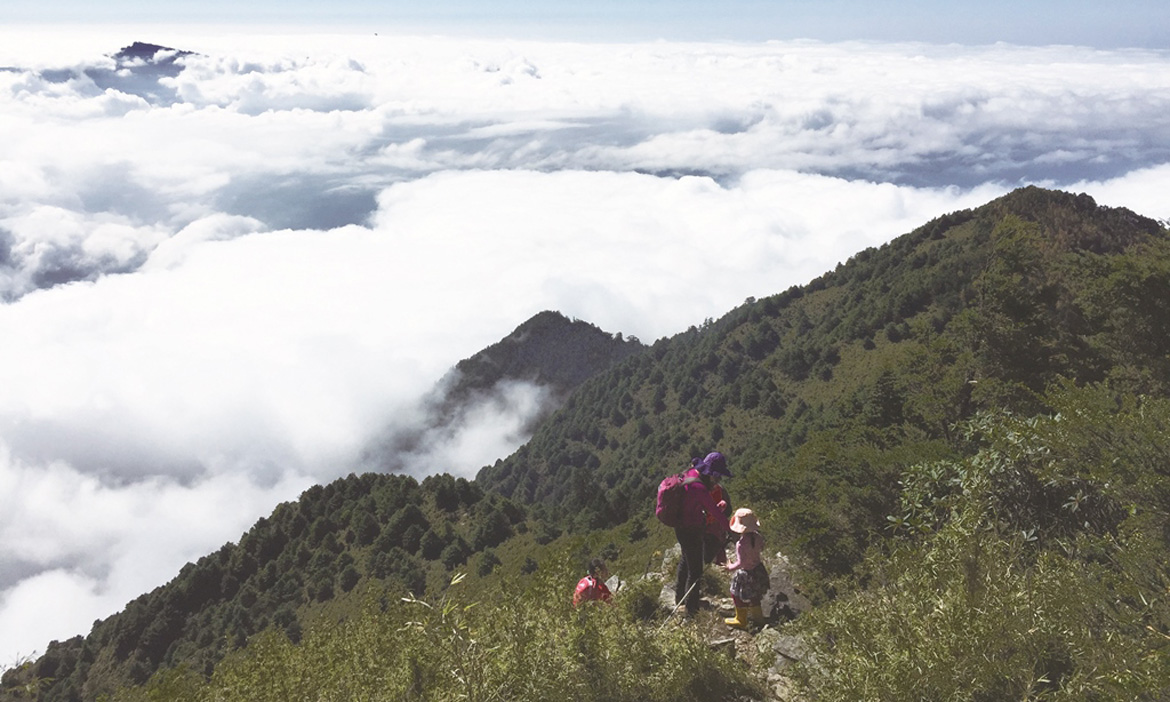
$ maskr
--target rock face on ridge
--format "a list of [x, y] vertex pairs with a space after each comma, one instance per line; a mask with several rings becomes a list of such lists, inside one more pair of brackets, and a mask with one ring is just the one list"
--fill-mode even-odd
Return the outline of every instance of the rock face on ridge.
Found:
[[783, 553], [776, 553], [771, 560], [770, 577], [771, 587], [760, 602], [766, 620], [770, 622], [782, 622], [793, 619], [812, 608], [812, 603], [802, 594], [793, 578], [792, 568], [788, 558]]

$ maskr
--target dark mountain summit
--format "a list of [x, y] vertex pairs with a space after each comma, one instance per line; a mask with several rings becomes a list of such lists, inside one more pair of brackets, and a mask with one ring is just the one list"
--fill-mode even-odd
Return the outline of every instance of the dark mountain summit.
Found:
[[[177, 57], [190, 55], [194, 52], [178, 50], [168, 47], [136, 41], [129, 46], [124, 47], [114, 54], [113, 58], [121, 65], [136, 60], [153, 63], [157, 65], [172, 66]], [[156, 57], [161, 53], [165, 54], [164, 58], [156, 61]]]
[[60, 83], [72, 80], [89, 80], [95, 90], [102, 91], [109, 89], [140, 97], [153, 105], [170, 105], [179, 99], [174, 88], [163, 83], [160, 79], [177, 77], [184, 69], [184, 58], [196, 55], [192, 52], [143, 42], [136, 42], [109, 56], [116, 62], [113, 68], [102, 66], [46, 70], [41, 74], [47, 81]]
[[635, 337], [624, 339], [621, 334], [612, 335], [587, 322], [569, 319], [558, 312], [544, 311], [523, 323], [505, 338], [457, 364], [454, 370], [441, 384], [439, 406], [451, 408], [467, 401], [478, 393], [489, 392], [504, 381], [527, 381], [551, 388], [561, 399], [587, 379], [645, 348]]
[[[436, 444], [452, 441], [468, 424], [477, 411], [485, 408], [495, 415], [517, 414], [525, 420], [519, 431], [525, 434], [559, 407], [576, 387], [586, 380], [645, 348], [636, 338], [623, 339], [621, 334], [610, 334], [587, 322], [569, 319], [558, 312], [544, 311], [524, 322], [505, 338], [457, 364], [422, 402], [417, 423], [405, 425], [399, 423], [366, 452], [365, 463], [378, 470], [409, 472], [414, 458]], [[543, 401], [533, 412], [515, 407], [508, 390], [522, 383], [539, 389]], [[450, 470], [467, 470], [475, 467], [453, 466]]]

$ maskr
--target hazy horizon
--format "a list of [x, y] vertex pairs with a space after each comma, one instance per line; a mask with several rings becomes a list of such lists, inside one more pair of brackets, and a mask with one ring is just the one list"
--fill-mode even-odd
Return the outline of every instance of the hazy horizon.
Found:
[[988, 0], [977, 5], [927, 0], [695, 0], [597, 0], [587, 3], [571, 0], [500, 0], [489, 5], [473, 0], [434, 0], [424, 5], [392, 0], [339, 0], [327, 4], [309, 0], [217, 0], [154, 2], [143, 0], [109, 0], [100, 4], [79, 0], [8, 0], [0, 13], [3, 23], [64, 24], [199, 24], [336, 29], [359, 32], [446, 34], [517, 39], [608, 41], [759, 41], [807, 39], [830, 42], [851, 41], [981, 45], [1004, 43], [1033, 46], [1071, 45], [1103, 49], [1135, 48], [1166, 49], [1170, 40], [1170, 15], [1159, 0], [1120, 0], [1109, 4], [1077, 0]]

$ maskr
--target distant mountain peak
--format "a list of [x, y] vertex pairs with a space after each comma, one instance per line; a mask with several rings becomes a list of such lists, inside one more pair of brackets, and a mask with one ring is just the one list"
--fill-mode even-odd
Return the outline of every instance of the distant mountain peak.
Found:
[[526, 433], [562, 405], [577, 386], [646, 348], [636, 337], [609, 333], [586, 321], [572, 320], [556, 311], [542, 311], [521, 324], [504, 338], [456, 364], [421, 401], [418, 424], [393, 426], [367, 450], [365, 459], [380, 470], [401, 471], [425, 446], [455, 442], [455, 438], [478, 408], [488, 405], [500, 412], [507, 404], [508, 390], [518, 384], [530, 384], [539, 388], [542, 395], [541, 406], [525, 420]]
[[566, 392], [614, 362], [642, 348], [641, 344], [634, 336], [625, 341], [621, 334], [610, 334], [587, 322], [570, 319], [558, 311], [542, 311], [523, 323], [503, 339], [455, 365], [460, 378], [448, 389], [448, 396], [462, 396], [473, 390], [490, 388], [501, 380], [529, 380], [554, 386], [557, 391]]
[[191, 55], [193, 52], [180, 50], [155, 44], [136, 41], [129, 46], [124, 47], [111, 57], [120, 62], [129, 60], [140, 59], [147, 61], [153, 61], [159, 52], [174, 52], [175, 56]]

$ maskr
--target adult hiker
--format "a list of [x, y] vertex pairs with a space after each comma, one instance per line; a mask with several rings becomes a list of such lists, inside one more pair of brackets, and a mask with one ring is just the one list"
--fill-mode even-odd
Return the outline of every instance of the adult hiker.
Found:
[[691, 467], [684, 475], [688, 481], [684, 486], [684, 496], [680, 524], [674, 529], [681, 553], [677, 573], [675, 589], [675, 605], [684, 604], [688, 615], [694, 615], [700, 607], [700, 581], [705, 563], [705, 535], [710, 534], [724, 539], [728, 523], [721, 518], [712, 522], [708, 521], [708, 515], [721, 515], [720, 509], [713, 499], [710, 492], [715, 483], [714, 475], [730, 477], [723, 454], [713, 451], [704, 459]]
[[735, 609], [735, 616], [725, 620], [726, 625], [737, 628], [746, 628], [751, 623], [757, 623], [763, 619], [760, 601], [769, 588], [769, 576], [761, 558], [763, 542], [758, 519], [751, 509], [741, 508], [735, 512], [729, 527], [731, 531], [740, 535], [736, 547], [734, 560], [726, 564], [726, 570], [733, 572], [730, 589]]
[[726, 549], [728, 541], [726, 528], [720, 534], [717, 526], [725, 526], [732, 515], [732, 510], [728, 492], [721, 482], [725, 474], [729, 475], [726, 469], [726, 459], [721, 452], [712, 452], [704, 459], [694, 459], [693, 463], [701, 473], [709, 476], [712, 483], [710, 490], [712, 499], [719, 509], [717, 513], [708, 514], [707, 518], [709, 530], [704, 534], [704, 564], [713, 563], [722, 567], [726, 562]]
[[610, 603], [612, 599], [612, 595], [605, 582], [610, 575], [605, 561], [599, 558], [593, 558], [587, 566], [587, 575], [578, 582], [574, 593], [572, 602], [575, 607], [584, 602], [592, 601]]

